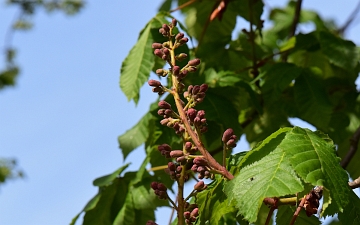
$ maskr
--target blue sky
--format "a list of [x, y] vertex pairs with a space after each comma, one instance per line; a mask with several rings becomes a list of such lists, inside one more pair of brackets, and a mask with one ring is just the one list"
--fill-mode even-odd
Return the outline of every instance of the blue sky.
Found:
[[[131, 1], [89, 1], [83, 11], [76, 16], [68, 17], [60, 13], [48, 14], [40, 9], [33, 20], [35, 27], [27, 32], [16, 32], [12, 42], [18, 50], [17, 62], [21, 65], [21, 73], [14, 88], [9, 88], [0, 91], [0, 157], [15, 157], [26, 175], [26, 179], [11, 181], [0, 187], [0, 223], [6, 225], [59, 225], [68, 224], [71, 220], [97, 192], [97, 188], [92, 186], [92, 182], [95, 178], [112, 172], [124, 164], [118, 145], [117, 137], [135, 124], [147, 110], [150, 103], [157, 98], [146, 85], [142, 90], [139, 104], [136, 108], [133, 102], [127, 102], [119, 87], [119, 71], [121, 63], [137, 39], [139, 32], [156, 13], [161, 1], [157, 0], [150, 1], [135, 0]], [[324, 17], [332, 17], [342, 25], [358, 1], [348, 0], [346, 4], [339, 4], [340, 1], [329, 1], [325, 4], [320, 1], [304, 1], [304, 7], [319, 10]], [[0, 47], [2, 51], [5, 35], [17, 11], [13, 8], [6, 7], [2, 0], [0, 7]], [[136, 170], [143, 157], [143, 150], [139, 149], [128, 157], [127, 162], [133, 162], [130, 169]], [[360, 44], [360, 26], [353, 26], [347, 34], [348, 38]], [[272, 7], [285, 4], [284, 0], [267, 0], [266, 4]], [[238, 148], [242, 150], [247, 149], [247, 144], [241, 144]], [[0, 56], [0, 68], [3, 68], [3, 56]], [[158, 224], [166, 224], [169, 219], [165, 218]]]

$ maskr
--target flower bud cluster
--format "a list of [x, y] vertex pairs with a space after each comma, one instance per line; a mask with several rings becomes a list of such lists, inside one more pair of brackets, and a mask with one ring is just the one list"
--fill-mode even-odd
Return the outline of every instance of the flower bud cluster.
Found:
[[165, 158], [171, 158], [170, 153], [172, 151], [171, 147], [167, 144], [163, 144], [158, 146], [158, 150], [160, 151], [161, 155], [165, 156]]
[[158, 199], [162, 199], [166, 200], [168, 198], [167, 191], [166, 193], [167, 189], [166, 186], [164, 184], [157, 182], [153, 182], [151, 183], [151, 187], [154, 191], [155, 195], [156, 195], [160, 198]]
[[200, 132], [203, 133], [207, 131], [207, 129], [206, 125], [207, 125], [205, 116], [205, 112], [204, 110], [200, 110], [198, 111], [193, 108], [191, 108], [186, 111], [189, 120], [191, 124], [192, 125], [193, 125], [200, 129]]
[[184, 126], [180, 121], [179, 119], [175, 119], [172, 117], [177, 117], [177, 115], [172, 111], [171, 106], [170, 104], [163, 100], [159, 102], [158, 105], [160, 108], [158, 111], [158, 115], [165, 117], [160, 122], [162, 125], [170, 127], [174, 129], [176, 134], [179, 135], [186, 131], [185, 130]]
[[222, 140], [227, 148], [235, 148], [236, 146], [236, 140], [237, 136], [235, 135], [234, 134], [232, 129], [230, 128], [228, 128], [223, 134]]
[[185, 222], [186, 224], [191, 225], [196, 221], [196, 219], [199, 215], [199, 210], [197, 207], [195, 208], [190, 211], [186, 211], [184, 212]]
[[164, 94], [164, 90], [162, 85], [160, 81], [154, 80], [152, 80], [152, 79], [148, 81], [149, 86], [153, 87], [152, 91], [159, 94], [160, 95]]
[[208, 164], [207, 160], [201, 157], [196, 157], [193, 161], [193, 165], [191, 168], [192, 171], [198, 173], [198, 178], [200, 179], [207, 178], [214, 179], [214, 174], [210, 173]]
[[184, 92], [184, 96], [189, 102], [192, 98], [193, 99], [195, 103], [199, 103], [203, 102], [204, 99], [206, 95], [205, 92], [207, 91], [208, 87], [208, 85], [207, 84], [203, 84], [201, 85], [194, 85], [196, 86], [190, 85], [188, 86], [188, 90]]
[[186, 142], [185, 145], [185, 150], [190, 154], [195, 154], [198, 150], [198, 148], [190, 142]]

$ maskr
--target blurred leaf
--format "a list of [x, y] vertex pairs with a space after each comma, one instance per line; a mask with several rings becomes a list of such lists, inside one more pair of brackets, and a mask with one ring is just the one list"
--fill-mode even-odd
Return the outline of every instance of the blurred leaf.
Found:
[[341, 39], [328, 32], [320, 32], [320, 40], [321, 50], [324, 54], [328, 58], [330, 62], [342, 68], [351, 72], [357, 67], [359, 60], [359, 53], [356, 48], [356, 46], [353, 42]]
[[297, 77], [295, 83], [294, 88], [295, 102], [298, 108], [301, 118], [306, 121], [320, 129], [326, 129], [329, 123], [331, 118], [332, 108], [329, 98], [325, 90], [323, 83], [314, 75], [315, 70], [303, 70], [300, 76]]

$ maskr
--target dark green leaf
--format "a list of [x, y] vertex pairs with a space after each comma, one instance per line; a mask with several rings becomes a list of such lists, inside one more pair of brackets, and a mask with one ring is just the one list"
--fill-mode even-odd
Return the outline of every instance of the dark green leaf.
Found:
[[343, 213], [339, 213], [339, 220], [345, 225], [355, 225], [359, 224], [360, 218], [360, 200], [358, 196], [352, 191], [351, 190], [351, 194], [349, 196], [349, 203], [344, 209]]
[[356, 46], [353, 42], [345, 40], [335, 36], [329, 32], [322, 31], [324, 32], [320, 32], [320, 40], [321, 50], [326, 57], [328, 58], [331, 63], [344, 69], [349, 71], [353, 71], [357, 67], [359, 60], [359, 53], [356, 48]]

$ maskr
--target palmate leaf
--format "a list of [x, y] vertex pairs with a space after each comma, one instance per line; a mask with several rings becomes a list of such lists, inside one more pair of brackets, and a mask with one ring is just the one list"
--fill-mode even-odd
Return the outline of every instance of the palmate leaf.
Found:
[[120, 87], [123, 92], [127, 97], [128, 101], [133, 100], [137, 104], [139, 97], [139, 91], [141, 86], [146, 82], [155, 63], [155, 61], [151, 45], [154, 41], [154, 35], [157, 32], [152, 32], [153, 29], [159, 29], [163, 23], [168, 23], [164, 16], [167, 16], [163, 13], [159, 13], [159, 14], [150, 20], [150, 21], [141, 32], [138, 41], [135, 45], [130, 51], [128, 55], [123, 62], [121, 67], [120, 74]]
[[307, 183], [314, 185], [324, 186], [326, 188], [324, 191], [329, 190], [333, 204], [335, 202], [337, 206], [337, 210], [341, 212], [348, 202], [350, 191], [347, 183], [348, 177], [346, 173], [339, 164], [340, 159], [336, 156], [334, 145], [327, 135], [325, 135], [319, 132], [313, 132], [308, 129], [303, 129], [295, 126], [292, 130], [287, 133], [280, 146], [290, 159], [291, 165], [299, 176]]
[[303, 185], [292, 168], [290, 162], [285, 153], [278, 146], [284, 138], [287, 131], [289, 131], [289, 127], [285, 129], [281, 129], [273, 134], [247, 154], [249, 155], [243, 158], [240, 164], [241, 169], [239, 175], [227, 183], [224, 190], [231, 202], [234, 202], [238, 210], [238, 214], [242, 214], [247, 221], [251, 222], [255, 222], [257, 218], [257, 215], [263, 200], [266, 197], [277, 197], [292, 194], [303, 191]]

